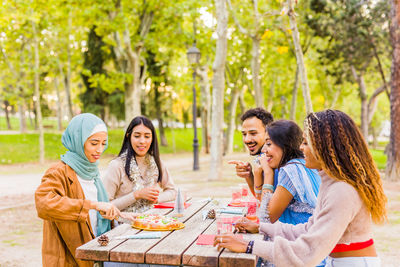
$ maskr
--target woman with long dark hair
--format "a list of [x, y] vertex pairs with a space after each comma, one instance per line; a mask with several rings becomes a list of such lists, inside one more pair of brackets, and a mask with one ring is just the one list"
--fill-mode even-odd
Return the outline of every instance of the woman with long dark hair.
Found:
[[[260, 221], [264, 223], [273, 223], [277, 221], [293, 224], [306, 223], [312, 214], [317, 202], [317, 196], [320, 184], [320, 179], [317, 170], [306, 168], [303, 153], [300, 149], [302, 138], [302, 131], [298, 125], [294, 122], [289, 120], [278, 120], [267, 125], [265, 143], [262, 149], [262, 153], [259, 159], [260, 164], [254, 169], [254, 181], [255, 191], [261, 201], [259, 212]], [[271, 263], [265, 260], [260, 257], [257, 266], [273, 266]], [[246, 228], [241, 228], [239, 223], [239, 229], [244, 230]], [[258, 229], [254, 229], [253, 232], [258, 232]], [[268, 236], [263, 238], [267, 240]]]
[[131, 212], [141, 212], [151, 208], [152, 204], [174, 200], [176, 194], [176, 190], [173, 181], [164, 165], [160, 160], [159, 149], [155, 129], [151, 121], [146, 116], [137, 116], [130, 123], [125, 133], [121, 149], [117, 158], [111, 161], [103, 178], [103, 182], [110, 198], [110, 202], [121, 210]]
[[386, 220], [386, 205], [387, 199], [383, 191], [381, 178], [365, 141], [360, 131], [352, 119], [346, 114], [337, 110], [326, 110], [309, 114], [305, 121], [304, 139], [301, 148], [304, 153], [307, 167], [318, 169], [321, 177], [321, 186], [316, 207], [313, 215], [307, 223], [295, 225], [280, 223], [246, 223], [239, 227], [247, 229], [258, 228], [272, 239], [272, 241], [255, 241], [245, 242], [233, 236], [217, 236], [213, 244], [237, 252], [252, 253], [264, 258], [279, 266], [314, 266], [324, 258], [329, 255], [326, 266], [380, 266], [380, 260], [377, 255], [372, 236], [372, 222], [381, 223]]
[[302, 223], [306, 222], [313, 212], [315, 206], [320, 183], [320, 178], [316, 170], [306, 168], [303, 153], [300, 149], [302, 138], [302, 132], [299, 126], [295, 122], [287, 120], [278, 120], [267, 125], [266, 141], [262, 149], [262, 154], [259, 160], [260, 164], [254, 171], [254, 177], [255, 192], [263, 195], [261, 200], [260, 213], [262, 222], [274, 222], [278, 220], [282, 222], [294, 224]]

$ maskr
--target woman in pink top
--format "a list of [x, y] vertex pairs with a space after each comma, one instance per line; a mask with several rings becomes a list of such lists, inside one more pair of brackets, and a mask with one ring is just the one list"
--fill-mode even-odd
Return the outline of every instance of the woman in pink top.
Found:
[[321, 185], [314, 214], [306, 224], [291, 225], [278, 222], [274, 224], [265, 223], [257, 224], [244, 219], [235, 226], [242, 231], [255, 232], [259, 231], [270, 236], [273, 241], [244, 241], [232, 235], [222, 235], [216, 236], [214, 245], [228, 249], [235, 252], [253, 253], [271, 262], [276, 266], [315, 266], [328, 255], [326, 266], [380, 266], [380, 260], [377, 255], [372, 236], [372, 222], [381, 223], [386, 220], [386, 206], [387, 199], [384, 194], [379, 173], [361, 133], [352, 119], [343, 112], [335, 110], [327, 110], [309, 114], [305, 121], [304, 140], [301, 148], [305, 156], [306, 167], [320, 169]]

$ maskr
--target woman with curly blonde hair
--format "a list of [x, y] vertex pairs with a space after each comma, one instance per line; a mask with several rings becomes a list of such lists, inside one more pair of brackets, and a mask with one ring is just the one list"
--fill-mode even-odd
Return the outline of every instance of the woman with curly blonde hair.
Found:
[[278, 222], [274, 224], [263, 223], [259, 225], [245, 220], [235, 226], [240, 230], [245, 230], [251, 232], [258, 228], [262, 232], [270, 236], [273, 241], [254, 241], [246, 242], [232, 236], [217, 236], [213, 245], [227, 248], [236, 252], [252, 253], [264, 258], [278, 266], [314, 266], [328, 255], [326, 266], [380, 266], [380, 260], [377, 255], [372, 236], [372, 222], [381, 223], [386, 220], [386, 197], [383, 191], [381, 179], [363, 136], [352, 119], [343, 112], [335, 110], [327, 110], [309, 114], [305, 121], [304, 140], [301, 148], [305, 156], [306, 167], [320, 169], [321, 183], [317, 205], [313, 215], [306, 224], [291, 225]]

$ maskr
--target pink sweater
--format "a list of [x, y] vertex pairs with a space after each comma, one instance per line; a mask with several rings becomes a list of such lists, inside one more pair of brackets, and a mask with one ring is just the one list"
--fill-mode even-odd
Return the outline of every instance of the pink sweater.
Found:
[[321, 262], [332, 251], [336, 244], [347, 243], [362, 242], [371, 239], [372, 234], [371, 231], [372, 220], [370, 215], [354, 187], [344, 182], [335, 180], [327, 175], [324, 171], [320, 171], [321, 181], [321, 185], [318, 197], [317, 205], [312, 216], [307, 223], [295, 225], [286, 224], [278, 222], [273, 224], [265, 223], [260, 223], [260, 233], [265, 233], [271, 237], [274, 241], [265, 241], [257, 240], [254, 242], [253, 253], [271, 262], [276, 266], [314, 266]]

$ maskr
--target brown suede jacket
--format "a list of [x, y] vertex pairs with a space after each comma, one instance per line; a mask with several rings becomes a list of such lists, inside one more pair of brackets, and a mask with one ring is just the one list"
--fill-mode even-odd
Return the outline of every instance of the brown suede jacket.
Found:
[[93, 266], [93, 261], [82, 261], [75, 258], [75, 252], [76, 248], [95, 238], [90, 224], [88, 213], [90, 205], [90, 201], [85, 199], [84, 193], [76, 175], [75, 171], [63, 162], [59, 162], [48, 169], [44, 175], [40, 184], [35, 193], [35, 202], [38, 216], [44, 220], [42, 254], [43, 266]]

